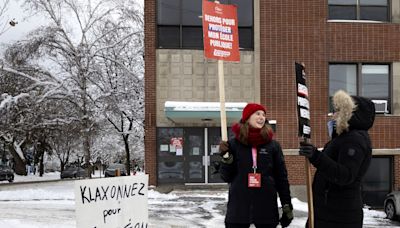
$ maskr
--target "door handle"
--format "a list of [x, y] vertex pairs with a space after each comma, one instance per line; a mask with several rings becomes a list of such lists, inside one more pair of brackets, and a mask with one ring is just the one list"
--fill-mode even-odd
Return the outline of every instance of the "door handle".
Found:
[[210, 164], [210, 157], [208, 156], [203, 156], [202, 158], [202, 162], [203, 166], [209, 166]]

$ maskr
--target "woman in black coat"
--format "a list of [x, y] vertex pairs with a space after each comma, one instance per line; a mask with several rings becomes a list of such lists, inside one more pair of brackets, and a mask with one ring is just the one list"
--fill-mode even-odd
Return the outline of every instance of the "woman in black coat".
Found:
[[313, 145], [302, 143], [300, 149], [300, 155], [308, 157], [311, 163], [315, 166], [317, 170], [314, 177], [313, 186], [314, 218], [315, 216], [314, 228], [361, 228], [363, 223], [363, 205], [361, 193], [361, 181], [367, 170], [370, 164], [372, 153], [371, 141], [367, 131], [372, 127], [375, 116], [375, 108], [373, 102], [363, 97], [351, 96], [340, 90], [333, 97], [333, 104], [335, 111], [333, 115], [333, 121], [337, 124], [329, 124], [332, 133], [330, 133], [332, 139], [325, 146], [322, 152], [319, 152]]
[[[230, 184], [229, 189], [229, 196], [225, 224], [227, 228], [236, 227], [248, 228], [253, 223], [258, 228], [274, 228], [281, 222], [282, 227], [287, 227], [293, 218], [292, 207], [287, 172], [281, 147], [278, 142], [272, 139], [273, 133], [272, 129], [267, 122], [266, 115], [266, 110], [262, 105], [251, 103], [244, 108], [241, 121], [231, 127], [236, 137], [226, 142], [221, 142], [220, 147], [220, 151], [222, 158], [220, 170], [222, 179]], [[283, 214], [280, 221], [279, 216], [277, 201], [277, 193], [279, 193]]]

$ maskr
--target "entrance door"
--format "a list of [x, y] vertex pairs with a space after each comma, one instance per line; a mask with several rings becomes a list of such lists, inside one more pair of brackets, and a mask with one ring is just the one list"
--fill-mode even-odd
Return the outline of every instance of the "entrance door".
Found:
[[184, 147], [183, 141], [184, 137], [184, 132], [183, 128], [158, 128], [157, 137], [158, 170], [158, 181], [161, 183], [185, 183], [184, 174], [184, 158], [182, 150]]
[[[223, 182], [216, 168], [217, 163], [220, 161], [219, 150], [219, 145], [221, 138], [221, 133], [218, 127], [205, 129], [200, 127], [196, 128], [184, 127], [186, 128], [158, 128], [157, 136], [158, 170], [158, 181], [161, 183], [221, 183]], [[229, 130], [228, 134], [229, 138], [231, 134]]]
[[205, 179], [203, 158], [204, 154], [204, 128], [185, 128], [184, 131], [183, 155], [184, 155], [184, 167], [185, 183], [204, 183]]

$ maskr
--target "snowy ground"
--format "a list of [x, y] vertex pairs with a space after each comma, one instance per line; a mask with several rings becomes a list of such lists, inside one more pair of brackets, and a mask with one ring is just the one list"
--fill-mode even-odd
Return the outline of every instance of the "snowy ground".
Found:
[[[35, 183], [36, 180], [59, 180], [59, 173], [50, 173], [41, 178], [33, 175], [24, 177], [16, 175], [15, 182], [27, 182], [9, 185], [4, 182], [0, 182], [0, 227], [15, 228], [71, 228], [75, 227], [75, 199], [73, 191], [74, 181], [72, 180], [39, 183]], [[226, 190], [181, 190], [173, 191], [167, 194], [163, 194], [153, 190], [149, 190], [149, 227], [163, 228], [204, 227], [223, 227], [224, 216], [226, 208], [227, 194]], [[399, 227], [400, 223], [390, 221], [385, 218], [385, 214], [380, 211], [364, 209], [365, 218], [363, 227], [367, 228], [378, 227], [382, 228], [391, 227]], [[295, 217], [290, 227], [297, 228], [303, 228], [306, 220], [307, 212], [307, 204], [294, 198], [293, 200]]]

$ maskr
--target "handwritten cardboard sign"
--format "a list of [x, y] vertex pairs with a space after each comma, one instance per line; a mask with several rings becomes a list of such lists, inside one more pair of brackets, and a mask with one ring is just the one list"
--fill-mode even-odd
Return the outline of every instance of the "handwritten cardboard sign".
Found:
[[97, 179], [81, 180], [76, 181], [74, 190], [75, 194], [76, 214], [77, 228], [148, 228], [148, 175], [139, 175], [134, 176], [118, 177]]
[[203, 1], [202, 20], [203, 26], [204, 54], [206, 58], [216, 59], [228, 61], [240, 61], [239, 44], [237, 12], [237, 7], [234, 5], [228, 5], [211, 2], [204, 0]]

